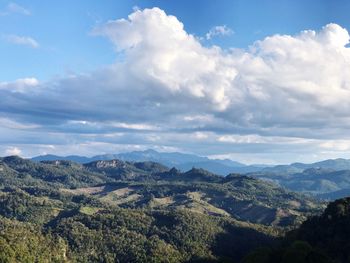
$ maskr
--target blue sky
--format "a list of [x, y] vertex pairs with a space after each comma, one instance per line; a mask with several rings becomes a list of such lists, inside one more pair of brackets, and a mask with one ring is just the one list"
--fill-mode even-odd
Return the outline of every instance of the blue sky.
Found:
[[26, 156], [48, 153], [89, 155], [152, 148], [165, 151], [181, 151], [222, 158], [226, 157], [248, 163], [260, 162], [273, 163], [300, 161], [314, 161], [327, 158], [350, 157], [350, 139], [347, 132], [349, 122], [347, 99], [350, 82], [346, 73], [349, 66], [348, 38], [350, 1], [243, 0], [201, 1], [170, 0], [156, 1], [94, 1], [90, 0], [64, 1], [0, 1], [0, 90], [1, 96], [0, 117], [1, 155], [14, 153]]
[[12, 2], [1, 0], [1, 8], [4, 13], [9, 3], [15, 3], [30, 11], [31, 15], [24, 15], [16, 12], [0, 17], [0, 29], [2, 36], [14, 34], [22, 36], [31, 36], [40, 43], [40, 49], [33, 49], [12, 45], [4, 41], [0, 43], [2, 58], [0, 62], [0, 80], [8, 81], [30, 75], [43, 79], [49, 79], [58, 74], [64, 74], [71, 71], [77, 72], [96, 69], [98, 66], [112, 63], [115, 59], [113, 49], [105, 39], [93, 37], [88, 33], [94, 25], [113, 19], [127, 17], [136, 6], [142, 9], [156, 6], [175, 16], [184, 23], [186, 31], [197, 36], [204, 36], [215, 25], [226, 25], [234, 31], [233, 35], [214, 39], [210, 41], [204, 41], [205, 45], [219, 45], [225, 48], [236, 47], [245, 48], [257, 40], [276, 33], [285, 34], [295, 34], [302, 30], [319, 28], [330, 22], [337, 23], [349, 29], [350, 23], [347, 17], [350, 6], [349, 1], [335, 1], [321, 0], [301, 1], [283, 0], [279, 1], [267, 0], [243, 0], [239, 1], [229, 0], [214, 1], [210, 0], [192, 1], [181, 0], [173, 1], [122, 1], [104, 0], [103, 2], [94, 0], [60, 1], [45, 1], [33, 0]]

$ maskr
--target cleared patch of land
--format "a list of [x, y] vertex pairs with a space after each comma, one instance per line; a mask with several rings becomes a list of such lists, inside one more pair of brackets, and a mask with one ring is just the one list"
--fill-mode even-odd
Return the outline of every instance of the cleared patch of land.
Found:
[[88, 206], [84, 206], [80, 208], [79, 211], [81, 213], [88, 215], [92, 215], [96, 213], [101, 210], [100, 208]]
[[63, 192], [72, 193], [70, 194], [79, 195], [84, 194], [88, 195], [97, 194], [103, 192], [105, 190], [105, 186], [100, 186], [96, 187], [89, 187], [73, 189], [64, 189], [66, 188], [59, 189]]

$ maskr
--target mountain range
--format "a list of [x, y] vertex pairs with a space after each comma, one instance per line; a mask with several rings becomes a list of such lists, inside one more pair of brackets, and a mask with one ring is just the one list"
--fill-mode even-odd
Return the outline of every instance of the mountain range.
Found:
[[[185, 172], [151, 161], [98, 160], [83, 164], [67, 160], [34, 161], [14, 156], [0, 158], [0, 257], [4, 262], [116, 262], [220, 262], [264, 263], [297, 262], [348, 262], [349, 255], [348, 248], [350, 199], [341, 199], [329, 204], [325, 211], [326, 203], [285, 189], [269, 182], [245, 175], [231, 174], [223, 177], [200, 168], [192, 168]], [[317, 188], [320, 182], [338, 177], [347, 187], [349, 170], [334, 171], [337, 161], [327, 161], [322, 168], [307, 168], [300, 173], [292, 174], [266, 173], [266, 177], [282, 178], [288, 187], [299, 189], [294, 183], [303, 180], [303, 189], [307, 192]], [[315, 185], [307, 184], [315, 178]]]
[[175, 168], [170, 169], [161, 164], [153, 162], [133, 162], [118, 160], [103, 160], [82, 164], [64, 160], [34, 162], [14, 156], [0, 158], [0, 185], [17, 187], [22, 189], [23, 184], [27, 187], [58, 189], [71, 194], [89, 194], [104, 202], [117, 204], [123, 207], [138, 207], [151, 206], [152, 208], [173, 209], [184, 208], [202, 213], [224, 215], [245, 221], [269, 225], [293, 225], [296, 221], [300, 220], [320, 206], [317, 201], [283, 189], [270, 183], [242, 175], [232, 174], [223, 177], [199, 168], [194, 168], [183, 173]]
[[197, 168], [204, 169], [212, 173], [224, 176], [233, 173], [245, 174], [252, 177], [272, 182], [276, 184], [292, 191], [313, 195], [319, 198], [333, 200], [347, 196], [350, 192], [350, 160], [344, 159], [331, 159], [313, 163], [294, 163], [287, 165], [278, 165], [274, 166], [262, 165], [247, 165], [227, 159], [223, 160], [217, 159], [212, 159], [191, 154], [187, 154], [176, 152], [169, 153], [150, 150], [114, 154], [98, 155], [93, 157], [75, 156], [68, 156], [64, 157], [52, 155], [47, 155], [35, 157], [31, 160], [38, 161], [68, 160], [83, 164], [101, 160], [111, 160], [116, 159], [128, 162], [151, 162], [160, 163], [166, 167], [174, 167], [181, 171], [187, 171], [193, 168]]
[[180, 262], [240, 262], [251, 251], [261, 246], [272, 246], [277, 242], [277, 238], [290, 229], [298, 226], [310, 216], [320, 214], [325, 207], [325, 203], [301, 194], [295, 193], [265, 181], [238, 174], [230, 174], [224, 177], [199, 168], [193, 168], [185, 172], [154, 162], [134, 162], [115, 159], [94, 161], [83, 164], [67, 160], [43, 161], [39, 162], [14, 156], [0, 158], [0, 262]]
[[336, 159], [332, 159], [311, 163], [295, 163], [283, 165], [274, 165], [258, 164], [248, 165], [228, 159], [213, 159], [196, 155], [177, 152], [160, 152], [151, 149], [143, 151], [136, 151], [114, 154], [106, 154], [90, 157], [74, 155], [64, 156], [50, 155], [52, 154], [37, 156], [30, 159], [36, 161], [70, 160], [79, 163], [88, 163], [93, 161], [118, 159], [123, 161], [140, 162], [148, 161], [157, 162], [169, 167], [174, 167], [180, 170], [185, 171], [191, 169], [192, 167], [205, 169], [211, 172], [221, 175], [226, 175], [230, 173], [248, 173], [259, 172], [272, 175], [277, 174], [293, 174], [302, 172], [307, 169], [316, 168], [329, 169], [335, 171], [346, 170], [350, 170], [350, 160], [340, 158]]
[[86, 163], [101, 160], [110, 160], [117, 159], [119, 160], [136, 162], [151, 161], [160, 163], [169, 167], [174, 167], [180, 170], [185, 171], [191, 169], [192, 167], [201, 168], [220, 175], [226, 175], [230, 173], [245, 173], [259, 171], [263, 168], [268, 167], [265, 165], [247, 165], [227, 159], [222, 160], [220, 159], [210, 159], [206, 157], [198, 156], [193, 154], [189, 154], [177, 152], [160, 152], [151, 149], [143, 151], [136, 151], [123, 153], [98, 155], [91, 157], [72, 155], [68, 156], [46, 155], [38, 156], [31, 159], [37, 161], [60, 160], [69, 160], [80, 163]]

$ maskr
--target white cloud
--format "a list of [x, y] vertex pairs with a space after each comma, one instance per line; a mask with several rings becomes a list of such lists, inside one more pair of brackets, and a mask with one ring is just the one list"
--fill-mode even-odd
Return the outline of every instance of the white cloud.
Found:
[[6, 149], [5, 154], [7, 156], [17, 155], [18, 156], [22, 154], [21, 148], [20, 150], [18, 147], [10, 147]]
[[271, 144], [269, 145], [278, 144], [289, 145], [294, 144], [292, 145], [305, 144], [312, 144], [316, 142], [317, 141], [313, 139], [309, 139], [294, 137], [290, 137], [268, 136], [261, 136], [256, 134], [244, 135], [230, 135], [226, 134], [224, 135], [220, 135], [217, 137], [217, 141], [220, 142], [236, 144]]
[[330, 141], [325, 141], [320, 143], [319, 147], [322, 149], [341, 152], [348, 152], [350, 149], [350, 140], [328, 140]]
[[39, 47], [39, 43], [36, 40], [31, 37], [26, 36], [10, 35], [6, 35], [4, 38], [10, 43], [18, 45], [22, 45], [27, 46], [33, 48], [37, 48]]
[[32, 15], [31, 14], [30, 10], [27, 9], [22, 6], [18, 5], [17, 3], [11, 2], [10, 2], [2, 12], [0, 9], [0, 16], [4, 16], [12, 14], [10, 13], [15, 13], [28, 16], [28, 15]]
[[122, 123], [116, 122], [118, 123], [111, 123], [112, 126], [117, 128], [121, 128], [135, 130], [158, 130], [159, 128], [153, 125], [148, 124], [136, 123]]
[[[157, 143], [163, 146], [207, 151], [229, 154], [225, 149], [227, 144], [231, 152], [262, 152], [262, 145], [268, 145], [279, 154], [293, 147], [294, 153], [298, 150], [304, 153], [303, 146], [309, 153], [329, 149], [333, 145], [345, 151], [347, 147], [339, 145], [339, 140], [350, 139], [348, 132], [350, 125], [350, 62], [349, 35], [347, 30], [336, 24], [329, 24], [317, 31], [307, 30], [295, 35], [273, 35], [256, 42], [246, 50], [238, 49], [223, 50], [218, 47], [205, 47], [192, 35], [186, 32], [182, 23], [158, 8], [134, 11], [128, 18], [111, 21], [94, 28], [93, 34], [107, 37], [113, 44], [117, 53], [123, 53], [123, 61], [119, 60], [109, 67], [86, 74], [68, 76], [44, 83], [32, 82], [34, 89], [22, 88], [20, 93], [15, 91], [19, 81], [0, 83], [0, 112], [30, 122], [43, 124], [52, 131], [67, 132], [79, 145], [80, 134], [88, 134], [96, 140], [107, 140], [111, 143], [123, 144], [131, 141], [144, 147]], [[118, 134], [118, 136], [103, 137], [102, 134]], [[202, 144], [203, 139], [208, 141], [207, 145]]]
[[206, 39], [209, 40], [216, 36], [228, 36], [233, 34], [234, 32], [234, 31], [225, 25], [219, 25], [221, 26], [216, 26], [211, 28], [207, 34], [206, 32]]
[[8, 118], [2, 117], [0, 117], [0, 126], [3, 128], [7, 128], [11, 129], [22, 130], [35, 129], [40, 127], [39, 125], [31, 124], [26, 124], [17, 122], [14, 120]]
[[161, 85], [163, 92], [170, 92], [170, 95], [179, 95], [186, 96], [190, 98], [208, 101], [209, 105], [219, 111], [225, 109], [230, 102], [226, 92], [235, 76], [236, 73], [233, 67], [227, 67], [228, 62], [226, 57], [221, 54], [221, 50], [217, 48], [205, 48], [197, 41], [195, 37], [184, 31], [183, 25], [176, 17], [166, 15], [164, 11], [157, 8], [152, 9], [138, 10], [128, 16], [128, 20], [122, 19], [111, 21], [104, 25], [94, 29], [93, 33], [96, 35], [102, 35], [108, 37], [115, 46], [117, 51], [122, 51], [126, 52], [126, 66], [131, 68], [131, 74], [135, 74], [137, 79], [141, 80], [150, 87], [156, 84]]
[[318, 32], [310, 30], [304, 31], [295, 36], [285, 35], [275, 35], [256, 42], [247, 50], [224, 51], [217, 47], [205, 48], [191, 35], [185, 32], [182, 24], [173, 16], [168, 16], [159, 8], [134, 11], [127, 19], [111, 21], [102, 26], [95, 28], [94, 34], [107, 36], [115, 46], [117, 51], [125, 52], [124, 65], [130, 68], [130, 78], [140, 80], [145, 87], [142, 92], [157, 94], [158, 92], [179, 102], [192, 100], [192, 107], [196, 108], [197, 114], [202, 111], [224, 119], [230, 123], [249, 129], [253, 127], [258, 130], [264, 126], [277, 126], [299, 128], [328, 125], [333, 126], [340, 121], [333, 117], [343, 118], [349, 112], [350, 84], [350, 52], [346, 45], [349, 39], [348, 31], [335, 24], [328, 24]]
[[35, 78], [25, 78], [21, 79], [18, 79], [14, 81], [10, 82], [0, 82], [0, 89], [7, 90], [13, 92], [27, 92], [31, 88], [35, 87], [39, 85], [39, 81]]
[[298, 36], [278, 35], [272, 36], [260, 41], [256, 42], [249, 52], [236, 55], [236, 67], [239, 73], [234, 84], [245, 90], [244, 104], [249, 114], [249, 122], [262, 124], [305, 127], [335, 125], [334, 120], [338, 122], [349, 113], [350, 83], [350, 49], [344, 46], [349, 42], [349, 35], [346, 30], [335, 24], [328, 24], [318, 32], [309, 30], [301, 32]]
[[206, 140], [208, 139], [210, 135], [208, 133], [202, 132], [194, 132], [193, 135], [194, 138], [200, 140]]
[[24, 15], [31, 15], [31, 12], [27, 9], [13, 2], [12, 2], [7, 5], [7, 9], [9, 12], [16, 13]]

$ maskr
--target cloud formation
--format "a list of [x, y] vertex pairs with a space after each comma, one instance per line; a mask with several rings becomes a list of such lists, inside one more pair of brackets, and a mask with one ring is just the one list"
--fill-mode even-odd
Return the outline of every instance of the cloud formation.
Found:
[[[41, 131], [64, 134], [63, 144], [67, 141], [121, 145], [165, 146], [188, 151], [195, 149], [204, 154], [264, 152], [270, 146], [274, 149], [297, 151], [307, 146], [310, 152], [320, 152], [329, 150], [329, 145], [342, 145], [339, 150], [349, 149], [343, 144], [348, 142], [350, 99], [350, 55], [348, 30], [336, 24], [329, 24], [317, 31], [307, 30], [295, 35], [273, 35], [256, 42], [246, 49], [234, 49], [224, 50], [216, 46], [206, 48], [192, 35], [186, 32], [182, 23], [174, 16], [168, 15], [159, 8], [136, 10], [125, 19], [113, 20], [95, 27], [91, 34], [108, 38], [114, 46], [117, 59], [113, 65], [93, 72], [68, 76], [41, 83], [33, 79], [21, 80], [0, 84], [1, 114], [20, 123], [39, 125]], [[224, 33], [227, 28], [213, 30], [210, 38], [219, 32]], [[39, 143], [44, 144], [54, 144], [48, 139]]]
[[14, 81], [10, 82], [0, 82], [0, 89], [12, 92], [27, 92], [29, 88], [35, 87], [39, 85], [39, 81], [35, 78], [24, 78], [22, 79], [18, 79]]
[[[111, 21], [95, 29], [94, 33], [108, 37], [115, 46], [118, 52], [125, 52], [125, 67], [130, 68], [129, 76], [133, 79], [141, 79], [143, 85], [147, 83], [144, 93], [152, 92], [156, 101], [156, 94], [165, 93], [163, 102], [171, 98], [177, 101], [193, 102], [192, 107], [197, 107], [196, 111], [214, 115], [218, 119], [225, 121], [230, 125], [239, 126], [243, 129], [251, 128], [262, 131], [266, 127], [302, 128], [338, 126], [340, 120], [347, 117], [350, 85], [349, 68], [349, 49], [345, 46], [350, 42], [347, 30], [335, 24], [328, 24], [319, 31], [307, 30], [295, 36], [283, 35], [275, 35], [256, 42], [247, 50], [224, 51], [217, 47], [205, 48], [191, 35], [185, 32], [182, 24], [175, 17], [166, 15], [162, 10], [156, 8], [133, 12], [127, 20], [123, 19]], [[345, 126], [349, 122], [343, 122]]]
[[5, 38], [4, 39], [10, 43], [18, 45], [22, 45], [27, 46], [33, 48], [37, 48], [39, 47], [39, 43], [34, 39], [31, 37], [25, 36], [11, 35], [7, 35], [3, 37]]
[[206, 39], [209, 40], [213, 38], [213, 37], [220, 36], [228, 36], [233, 34], [234, 33], [232, 29], [231, 29], [225, 25], [219, 25], [221, 26], [216, 26], [211, 28], [207, 34], [206, 32]]
[[5, 154], [8, 156], [15, 155], [19, 155], [17, 156], [21, 155], [22, 152], [19, 148], [15, 147], [11, 147], [7, 149], [6, 148]]
[[31, 15], [31, 12], [27, 9], [13, 2], [11, 2], [7, 5], [7, 9], [9, 12], [16, 13], [24, 15]]
[[4, 16], [8, 15], [12, 13], [24, 15], [28, 16], [31, 15], [31, 11], [22, 6], [16, 3], [12, 2], [9, 3], [8, 3], [4, 11], [0, 11], [0, 15]]
[[229, 62], [220, 49], [216, 48], [206, 48], [201, 45], [194, 36], [184, 31], [183, 24], [176, 17], [166, 15], [164, 11], [155, 8], [136, 11], [130, 15], [128, 20], [122, 19], [111, 21], [104, 25], [94, 29], [94, 34], [108, 37], [114, 45], [117, 51], [126, 53], [126, 67], [131, 68], [131, 74], [136, 78], [147, 84], [147, 89], [154, 89], [155, 93], [157, 88], [168, 96], [178, 96], [178, 97], [198, 99], [202, 101], [207, 101], [208, 105], [220, 110], [224, 110], [230, 102], [229, 98], [224, 93], [229, 87], [235, 75], [235, 69], [225, 66]]

